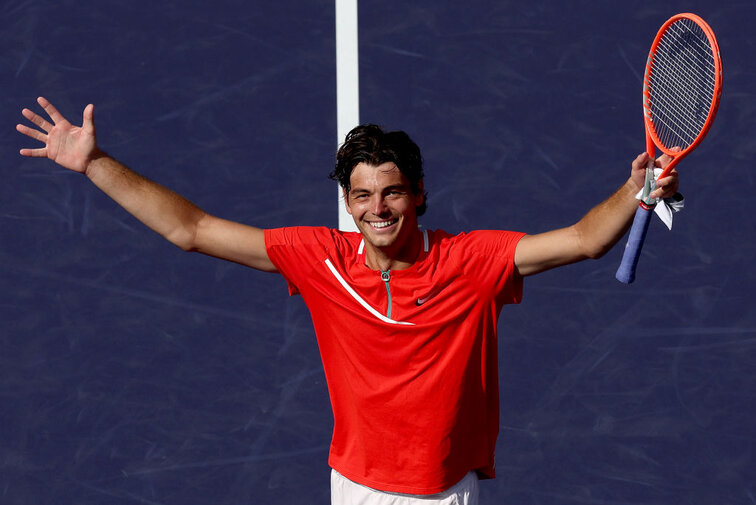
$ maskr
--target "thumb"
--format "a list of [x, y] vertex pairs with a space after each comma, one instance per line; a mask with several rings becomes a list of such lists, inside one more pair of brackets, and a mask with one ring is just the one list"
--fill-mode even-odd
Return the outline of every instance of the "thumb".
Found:
[[85, 108], [83, 114], [82, 129], [89, 133], [94, 134], [95, 130], [94, 121], [94, 104], [88, 104]]

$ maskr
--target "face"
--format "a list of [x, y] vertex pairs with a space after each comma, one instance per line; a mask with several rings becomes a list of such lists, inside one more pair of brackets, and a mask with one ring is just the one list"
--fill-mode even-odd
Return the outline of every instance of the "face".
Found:
[[346, 197], [347, 210], [352, 217], [367, 243], [389, 255], [398, 255], [405, 248], [410, 246], [413, 238], [417, 236], [417, 222], [416, 207], [423, 202], [422, 180], [418, 194], [413, 193], [409, 181], [392, 161], [378, 166], [360, 163], [353, 169], [350, 179], [351, 188]]

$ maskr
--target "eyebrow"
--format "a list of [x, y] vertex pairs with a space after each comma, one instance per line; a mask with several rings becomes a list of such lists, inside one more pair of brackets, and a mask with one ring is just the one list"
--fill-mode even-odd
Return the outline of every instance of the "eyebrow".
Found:
[[384, 191], [386, 191], [398, 189], [404, 191], [410, 191], [410, 189], [409, 185], [401, 184], [394, 184], [396, 185], [391, 185], [384, 188]]
[[[395, 190], [411, 191], [410, 185], [400, 184], [395, 184], [384, 187], [380, 190], [383, 192]], [[352, 187], [349, 192], [349, 194], [360, 193], [371, 193], [370, 189], [357, 187]]]

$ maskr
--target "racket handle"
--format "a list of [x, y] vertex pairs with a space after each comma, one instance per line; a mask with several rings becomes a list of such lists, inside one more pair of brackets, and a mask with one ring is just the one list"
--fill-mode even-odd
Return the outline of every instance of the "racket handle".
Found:
[[616, 274], [616, 278], [623, 283], [632, 283], [635, 278], [636, 269], [640, 256], [641, 251], [653, 212], [653, 207], [641, 202], [636, 212], [621, 262]]

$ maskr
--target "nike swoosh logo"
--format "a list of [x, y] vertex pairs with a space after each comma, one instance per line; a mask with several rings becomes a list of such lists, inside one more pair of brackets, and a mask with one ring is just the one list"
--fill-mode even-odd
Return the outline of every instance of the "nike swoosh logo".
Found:
[[441, 293], [445, 289], [454, 282], [454, 278], [450, 278], [452, 279], [447, 279], [441, 284], [434, 287], [425, 297], [421, 298], [417, 298], [416, 302], [416, 306], [420, 306], [424, 304]]
[[419, 306], [423, 305], [425, 303], [440, 293], [448, 284], [445, 285], [432, 290], [426, 297], [422, 298], [418, 298], [416, 301], [416, 305]]
[[419, 306], [423, 305], [426, 302], [432, 297], [430, 296], [429, 296], [425, 298], [418, 298], [416, 301], [416, 305]]

